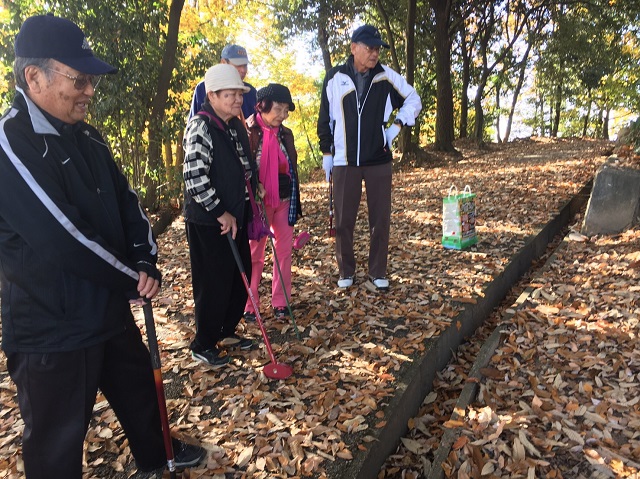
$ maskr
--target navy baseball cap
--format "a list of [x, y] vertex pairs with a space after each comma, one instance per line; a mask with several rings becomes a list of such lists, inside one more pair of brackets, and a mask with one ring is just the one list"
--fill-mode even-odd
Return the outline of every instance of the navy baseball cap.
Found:
[[382, 40], [379, 30], [375, 27], [371, 25], [366, 24], [358, 28], [353, 32], [351, 40], [354, 43], [362, 43], [370, 47], [381, 46], [386, 48], [390, 48], [390, 46]]
[[87, 39], [82, 31], [75, 23], [63, 18], [49, 14], [47, 15], [38, 15], [27, 18], [21, 27], [15, 39], [14, 48], [16, 57], [31, 58], [52, 58], [84, 74], [99, 75], [118, 72], [116, 68], [95, 57]]
[[224, 47], [222, 51], [221, 58], [226, 60], [230, 63], [237, 66], [245, 65], [249, 63], [248, 56], [245, 48], [238, 45], [233, 44], [229, 44]]

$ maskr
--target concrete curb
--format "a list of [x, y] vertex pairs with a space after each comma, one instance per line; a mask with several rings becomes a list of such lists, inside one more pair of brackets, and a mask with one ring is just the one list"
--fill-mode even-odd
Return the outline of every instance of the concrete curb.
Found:
[[385, 427], [379, 430], [370, 429], [368, 432], [378, 440], [370, 443], [366, 451], [359, 451], [345, 469], [343, 477], [363, 479], [371, 479], [376, 478], [387, 457], [393, 454], [401, 438], [406, 434], [408, 420], [416, 415], [425, 397], [431, 390], [436, 373], [446, 366], [454, 353], [465, 338], [471, 336], [506, 296], [510, 289], [530, 267], [533, 261], [541, 256], [549, 243], [573, 218], [578, 211], [586, 204], [593, 182], [589, 182], [534, 236], [529, 239], [519, 252], [515, 254], [502, 273], [496, 277], [487, 287], [483, 298], [478, 298], [478, 303], [468, 305], [451, 321], [451, 325], [437, 338], [426, 343], [426, 351], [422, 358], [408, 368], [396, 384], [396, 391], [385, 410]]

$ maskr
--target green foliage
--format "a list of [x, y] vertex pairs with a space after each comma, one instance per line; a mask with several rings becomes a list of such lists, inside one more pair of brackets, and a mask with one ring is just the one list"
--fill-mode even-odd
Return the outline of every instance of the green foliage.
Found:
[[640, 152], [640, 121], [636, 120], [635, 121], [631, 121], [623, 128], [622, 128], [618, 137], [618, 143], [622, 145], [628, 145], [632, 147], [636, 154]]
[[637, 102], [638, 94], [636, 75], [638, 50], [628, 45], [638, 46], [637, 28], [629, 28], [638, 13], [621, 8], [612, 9], [608, 2], [594, 2], [583, 5], [579, 4], [561, 7], [555, 11], [553, 28], [548, 31], [546, 40], [539, 52], [540, 57], [536, 67], [536, 87], [547, 105], [553, 105], [560, 94], [564, 105], [558, 134], [565, 135], [581, 134], [586, 113], [591, 111], [591, 117], [586, 119], [589, 124], [589, 130], [594, 137], [599, 135], [599, 120], [603, 113], [613, 108], [626, 108]]
[[[182, 190], [180, 144], [194, 87], [211, 65], [218, 63], [224, 44], [239, 43], [247, 48], [251, 62], [247, 80], [259, 88], [270, 82], [282, 83], [290, 88], [297, 108], [284, 123], [294, 131], [302, 179], [321, 164], [316, 125], [325, 60], [318, 53], [322, 47], [333, 65], [348, 58], [352, 27], [367, 22], [377, 25], [393, 50], [383, 50], [380, 60], [406, 74], [407, 1], [379, 0], [368, 5], [354, 0], [273, 0], [267, 3], [244, 0], [217, 0], [186, 2], [182, 12], [176, 57], [162, 124], [153, 130], [163, 147], [164, 161], [151, 169], [148, 162], [150, 109], [158, 86], [166, 40], [170, 0], [94, 0], [82, 1], [13, 0], [0, 7], [0, 102], [6, 107], [13, 96], [13, 39], [24, 19], [31, 14], [51, 11], [77, 22], [85, 31], [96, 54], [119, 69], [118, 73], [102, 80], [90, 107], [89, 120], [104, 133], [120, 166], [135, 187], [144, 194], [145, 177], [159, 185], [158, 195], [173, 203]], [[583, 2], [483, 1], [475, 2], [456, 0], [450, 22], [454, 117], [461, 111], [462, 66], [463, 52], [470, 58], [469, 92], [480, 87], [483, 62], [489, 65], [496, 61], [482, 95], [483, 139], [493, 134], [494, 121], [498, 113], [494, 88], [500, 87], [502, 108], [509, 107], [507, 98], [516, 87], [521, 55], [528, 41], [534, 44], [525, 95], [517, 107], [537, 133], [549, 134], [556, 105], [561, 105], [559, 135], [581, 134], [586, 120], [588, 134], [598, 136], [606, 113], [623, 109], [632, 112], [640, 111], [640, 76], [637, 66], [640, 61], [640, 1], [598, 0]], [[434, 15], [429, 2], [418, 2], [415, 23], [415, 59], [414, 84], [424, 104], [418, 123], [422, 145], [433, 141], [437, 113], [435, 60]], [[510, 51], [509, 44], [523, 15], [529, 15], [528, 31]], [[480, 56], [474, 34], [489, 33], [487, 59]], [[540, 33], [534, 29], [537, 21], [546, 26]], [[474, 119], [474, 111], [469, 111], [469, 123]]]
[[[348, 43], [354, 20], [364, 14], [367, 8], [363, 3], [351, 0], [274, 0], [273, 5], [275, 28], [280, 31], [285, 39], [290, 39], [305, 33], [322, 31], [327, 34], [327, 45], [334, 64], [344, 57], [346, 50], [344, 46]], [[318, 35], [311, 37], [314, 46], [321, 47]]]

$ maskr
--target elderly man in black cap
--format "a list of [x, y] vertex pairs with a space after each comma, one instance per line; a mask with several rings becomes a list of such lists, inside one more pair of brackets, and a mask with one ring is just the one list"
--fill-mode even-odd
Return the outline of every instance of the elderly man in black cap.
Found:
[[[24, 421], [23, 460], [27, 479], [81, 479], [83, 444], [98, 389], [106, 396], [117, 415], [127, 437], [139, 471], [149, 471], [139, 477], [160, 475], [167, 461], [150, 357], [128, 304], [150, 301], [159, 290], [161, 275], [156, 267], [157, 247], [150, 225], [125, 177], [121, 174], [102, 136], [84, 120], [101, 75], [115, 73], [117, 69], [95, 57], [83, 32], [73, 22], [47, 14], [27, 18], [15, 39], [15, 73], [17, 93], [11, 108], [0, 120], [0, 270], [2, 313], [2, 347], [6, 354], [9, 374], [16, 384], [21, 415]], [[206, 454], [203, 449], [174, 440], [175, 466], [184, 467], [198, 464]]]
[[[366, 187], [370, 236], [367, 288], [375, 292], [388, 290], [389, 282], [386, 276], [390, 225], [392, 170], [391, 144], [403, 125], [412, 126], [421, 109], [421, 101], [415, 90], [404, 78], [387, 66], [379, 63], [380, 47], [390, 48], [382, 39], [378, 29], [371, 25], [363, 25], [352, 33], [351, 54], [345, 64], [334, 67], [326, 74], [323, 85], [317, 129], [327, 181], [333, 181], [336, 227], [336, 252], [340, 277], [337, 284], [340, 289], [353, 286], [356, 270], [353, 242], [353, 234], [361, 197], [363, 179]], [[392, 124], [386, 128], [391, 113], [397, 109], [397, 114]]]

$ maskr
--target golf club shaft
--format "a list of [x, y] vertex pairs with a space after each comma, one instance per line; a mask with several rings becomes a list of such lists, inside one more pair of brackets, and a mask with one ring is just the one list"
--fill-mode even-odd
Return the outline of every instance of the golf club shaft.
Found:
[[285, 298], [287, 306], [290, 316], [296, 335], [299, 341], [301, 339], [299, 331], [296, 324], [290, 303], [289, 296], [286, 289], [279, 262], [277, 255], [275, 246], [273, 238], [269, 237], [271, 244], [275, 262], [278, 272], [281, 285]]
[[333, 219], [334, 215], [333, 204], [333, 182], [332, 171], [329, 176], [329, 237], [335, 236], [335, 232], [333, 226]]
[[257, 321], [262, 334], [267, 351], [272, 363], [277, 363], [259, 312], [259, 305], [252, 293], [243, 263], [231, 232], [228, 232], [227, 236], [231, 249], [242, 278], [245, 288], [256, 313], [256, 321]]
[[[287, 292], [279, 262], [273, 237], [269, 234], [269, 238], [273, 253], [275, 263], [279, 276], [280, 282], [283, 292], [292, 323], [298, 340], [302, 340], [295, 321], [290, 302], [289, 296]], [[260, 212], [264, 214], [263, 215], [267, 228], [271, 229], [269, 221], [266, 214], [266, 208], [263, 203], [261, 203], [264, 209]]]
[[147, 337], [151, 359], [159, 409], [168, 468], [172, 479], [175, 479], [175, 470], [174, 455], [167, 410], [163, 384], [162, 379], [161, 366], [158, 343], [156, 333], [151, 302], [144, 303], [143, 307]]

